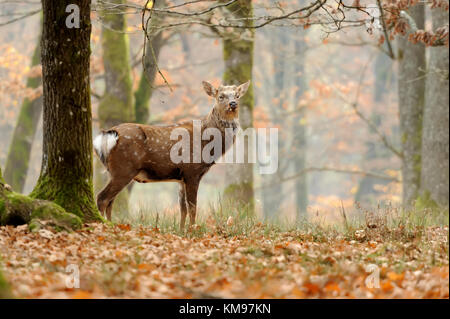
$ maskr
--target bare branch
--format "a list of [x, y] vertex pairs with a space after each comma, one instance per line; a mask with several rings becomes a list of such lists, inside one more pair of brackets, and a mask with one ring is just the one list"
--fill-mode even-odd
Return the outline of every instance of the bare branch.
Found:
[[40, 10], [42, 9], [38, 9], [38, 10], [31, 11], [22, 15], [18, 17], [2, 23], [0, 23], [0, 27], [10, 24], [11, 24], [20, 20], [27, 18], [36, 14], [42, 11]]

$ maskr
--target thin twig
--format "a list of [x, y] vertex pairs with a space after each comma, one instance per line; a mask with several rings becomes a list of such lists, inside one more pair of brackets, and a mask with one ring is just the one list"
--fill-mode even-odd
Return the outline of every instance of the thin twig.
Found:
[[387, 30], [383, 9], [380, 0], [377, 0], [377, 5], [380, 11], [380, 19], [381, 21], [384, 34], [386, 43], [388, 48], [388, 54], [391, 58], [395, 60], [395, 56], [392, 47]]

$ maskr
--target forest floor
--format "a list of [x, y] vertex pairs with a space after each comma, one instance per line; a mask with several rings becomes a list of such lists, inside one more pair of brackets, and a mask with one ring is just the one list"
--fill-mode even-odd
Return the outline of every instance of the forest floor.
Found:
[[[26, 225], [15, 227], [10, 226], [0, 227], [0, 251], [4, 275], [11, 284], [14, 295], [19, 298], [261, 298], [449, 298], [449, 283], [448, 226], [406, 226], [401, 224], [391, 228], [381, 225], [372, 225], [342, 233], [317, 227], [313, 230], [280, 230], [257, 221], [244, 234], [234, 231], [238, 221], [229, 218], [226, 222], [182, 235], [148, 226], [131, 226], [127, 224], [85, 224], [82, 230], [70, 233], [43, 229], [35, 233], [29, 232]], [[79, 274], [80, 288], [69, 288], [77, 274]]]

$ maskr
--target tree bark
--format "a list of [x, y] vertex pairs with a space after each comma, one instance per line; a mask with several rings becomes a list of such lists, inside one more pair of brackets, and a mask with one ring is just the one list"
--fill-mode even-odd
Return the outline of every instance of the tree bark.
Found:
[[[119, 124], [125, 122], [131, 122], [135, 120], [133, 101], [129, 47], [129, 40], [126, 31], [126, 21], [124, 15], [105, 12], [102, 21], [104, 25], [102, 29], [102, 38], [103, 60], [105, 72], [105, 92], [100, 102], [98, 113], [101, 128], [105, 129]], [[124, 4], [125, 0], [111, 0], [110, 2], [116, 4]]]
[[[30, 195], [35, 198], [53, 201], [68, 211], [76, 215], [86, 222], [102, 220], [94, 202], [92, 180], [92, 123], [89, 72], [91, 22], [90, 18], [91, 0], [62, 0], [56, 1], [42, 0], [43, 18], [42, 50], [43, 84], [43, 152], [41, 171], [37, 184]], [[80, 27], [69, 28], [65, 23], [70, 13], [66, 13], [66, 8], [74, 3], [79, 9], [79, 19]]]
[[[297, 37], [295, 40], [295, 51], [296, 59], [294, 69], [294, 74], [295, 84], [297, 88], [294, 99], [294, 107], [299, 108], [300, 106], [299, 114], [293, 117], [292, 136], [293, 134], [293, 144], [295, 148], [294, 161], [295, 172], [299, 172], [305, 170], [306, 166], [307, 149], [306, 124], [306, 109], [299, 105], [300, 100], [303, 98], [303, 95], [306, 90], [306, 85], [304, 68], [305, 64], [306, 46], [302, 37]], [[304, 174], [295, 181], [296, 207], [298, 218], [304, 218], [307, 216], [308, 192], [307, 174]]]
[[[384, 96], [387, 90], [392, 81], [392, 74], [388, 71], [392, 69], [392, 60], [383, 52], [379, 52], [376, 58], [373, 71], [375, 78], [373, 97], [373, 102], [376, 107], [374, 109], [369, 119], [377, 127], [381, 125], [382, 121], [382, 116], [379, 112], [377, 106], [385, 101]], [[372, 176], [363, 176], [360, 181], [355, 196], [355, 201], [370, 205], [377, 205], [378, 201], [377, 197], [380, 193], [380, 191], [375, 189], [375, 185], [383, 185], [389, 182]], [[369, 126], [369, 138], [366, 144], [367, 151], [364, 154], [361, 164], [363, 166], [367, 163], [382, 159], [385, 160], [393, 155], [382, 145], [376, 141], [377, 138], [372, 130]], [[376, 168], [374, 172], [382, 173], [382, 168]]]
[[[42, 96], [32, 100], [25, 98], [22, 104], [11, 142], [6, 162], [4, 177], [11, 187], [19, 192], [22, 192], [25, 184], [31, 153], [32, 145], [42, 112]], [[31, 67], [41, 64], [41, 49], [40, 44], [41, 38], [40, 36], [32, 58]], [[28, 88], [37, 89], [42, 83], [42, 77], [28, 77], [27, 84]]]
[[[279, 28], [271, 31], [270, 35], [273, 43], [272, 52], [274, 76], [273, 91], [272, 100], [278, 99], [277, 105], [269, 105], [268, 111], [274, 124], [277, 125], [282, 125], [286, 120], [282, 113], [283, 111], [283, 104], [285, 101], [285, 90], [286, 86], [285, 82], [286, 74], [286, 59], [285, 52], [289, 43], [288, 34], [283, 30]], [[283, 185], [278, 183], [279, 179], [283, 172], [277, 170], [277, 173], [265, 176], [263, 178], [265, 184], [270, 185], [274, 184], [274, 186], [268, 186], [263, 189], [263, 209], [265, 218], [272, 218], [277, 214], [283, 199], [282, 193], [283, 191]], [[282, 153], [285, 151], [285, 136], [281, 136], [279, 139], [278, 146]], [[279, 158], [279, 167], [287, 167], [286, 158]]]
[[[422, 151], [421, 192], [421, 197], [422, 201], [425, 206], [434, 206], [433, 202], [441, 206], [448, 207], [449, 203], [449, 54], [448, 47], [429, 47], [429, 66], [427, 71], [426, 84], [426, 98], [423, 122]], [[433, 30], [449, 23], [448, 11], [445, 11], [440, 8], [431, 9], [431, 13], [433, 22]]]
[[[161, 23], [161, 19], [154, 11], [153, 13], [151, 23], [148, 31], [151, 41], [147, 41], [146, 54], [144, 62], [145, 67], [142, 71], [138, 88], [134, 95], [135, 97], [135, 106], [136, 122], [144, 124], [148, 122], [150, 114], [149, 105], [153, 91], [153, 87], [157, 72], [157, 65], [162, 47], [164, 43], [163, 32], [161, 31], [154, 32], [151, 26], [157, 25]], [[165, 7], [165, 1], [158, 1], [155, 7]], [[154, 53], [153, 57], [152, 48]]]
[[[223, 39], [223, 56], [225, 67], [223, 78], [223, 82], [228, 85], [238, 85], [252, 79], [254, 38], [254, 30], [250, 29], [235, 29]], [[253, 163], [241, 163], [237, 164], [228, 165], [227, 170], [227, 186], [224, 193], [225, 198], [236, 203], [240, 206], [244, 206], [250, 213], [254, 212], [253, 168]], [[253, 111], [254, 103], [253, 84], [251, 84], [247, 92], [240, 102], [239, 115], [240, 124], [243, 131], [253, 126]], [[251, 0], [242, 0], [227, 7], [234, 17], [238, 19], [242, 18], [251, 17], [253, 13], [253, 9]], [[252, 20], [247, 20], [243, 23], [247, 26], [253, 25]], [[245, 158], [247, 158], [247, 147], [245, 153]]]
[[[414, 44], [408, 41], [408, 34], [399, 39], [398, 57], [399, 63], [398, 93], [399, 101], [400, 124], [403, 156], [402, 170], [403, 184], [403, 205], [406, 209], [411, 208], [418, 195], [420, 185], [422, 130], [422, 124], [425, 93], [425, 72], [426, 68], [425, 57], [425, 49], [424, 45], [420, 43]], [[421, 3], [412, 7], [408, 11], [409, 15], [413, 18], [419, 29], [424, 29], [424, 7]]]

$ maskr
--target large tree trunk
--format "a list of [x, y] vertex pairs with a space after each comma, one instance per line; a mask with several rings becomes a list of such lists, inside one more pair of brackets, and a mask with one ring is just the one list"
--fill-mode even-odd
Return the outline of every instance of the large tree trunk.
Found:
[[[223, 39], [223, 57], [225, 65], [223, 80], [226, 85], [238, 85], [252, 79], [254, 38], [254, 30], [250, 29], [235, 29]], [[227, 186], [224, 194], [226, 198], [231, 200], [236, 203], [247, 208], [251, 214], [254, 210], [253, 169], [253, 163], [236, 164], [228, 165], [227, 170]], [[253, 84], [251, 84], [246, 94], [240, 101], [239, 117], [242, 130], [253, 127], [253, 109], [254, 105]], [[242, 0], [228, 7], [234, 18], [243, 18], [252, 16], [253, 12], [251, 0]], [[247, 26], [253, 26], [252, 20], [243, 22]], [[246, 147], [245, 158], [247, 158], [248, 151]]]
[[[124, 15], [113, 13], [104, 12], [103, 20], [102, 37], [103, 60], [105, 72], [105, 92], [100, 102], [98, 111], [100, 127], [102, 129], [106, 129], [124, 122], [132, 122], [135, 120], [133, 98], [128, 35], [126, 33], [126, 20]], [[128, 205], [129, 197], [129, 191], [125, 187], [119, 194], [115, 200], [114, 211], [123, 214], [127, 214], [129, 209]], [[98, 160], [96, 160], [96, 191], [105, 185], [107, 181], [106, 175], [99, 174], [102, 170], [102, 166]], [[126, 3], [124, 0], [112, 0], [111, 3], [120, 4]]]
[[[43, 82], [43, 154], [41, 172], [37, 184], [31, 194], [35, 198], [53, 201], [68, 211], [78, 216], [84, 221], [97, 221], [102, 220], [94, 202], [92, 180], [92, 124], [89, 72], [91, 22], [90, 18], [91, 0], [42, 0], [43, 16], [42, 52]], [[80, 17], [80, 28], [70, 28], [66, 26], [66, 19], [69, 14], [65, 9], [72, 4], [78, 5]]]
[[[402, 144], [403, 158], [402, 176], [403, 180], [403, 204], [405, 208], [410, 208], [416, 198], [417, 198], [420, 186], [421, 166], [422, 123], [425, 93], [425, 72], [426, 68], [425, 57], [425, 49], [424, 45], [420, 43], [414, 44], [408, 41], [408, 34], [399, 39], [399, 49], [398, 53], [399, 65], [398, 92], [399, 102], [400, 124]], [[412, 7], [408, 11], [409, 15], [413, 18], [419, 29], [424, 29], [424, 7], [421, 3]]]
[[[32, 100], [25, 98], [22, 104], [11, 142], [6, 162], [4, 177], [7, 182], [18, 192], [22, 192], [25, 184], [28, 169], [32, 146], [35, 135], [42, 112], [42, 96]], [[31, 67], [41, 64], [41, 49], [40, 44], [41, 38], [39, 37], [32, 59]], [[27, 88], [37, 89], [41, 84], [42, 80], [41, 76], [27, 78]]]
[[[449, 205], [449, 54], [448, 47], [429, 47], [429, 66], [427, 71], [426, 84], [426, 99], [423, 122], [422, 153], [421, 192], [421, 198], [431, 200], [439, 205], [444, 207]], [[433, 22], [433, 30], [449, 23], [448, 11], [445, 11], [439, 8], [431, 9], [431, 13]], [[425, 202], [425, 206], [430, 206], [431, 202]]]

